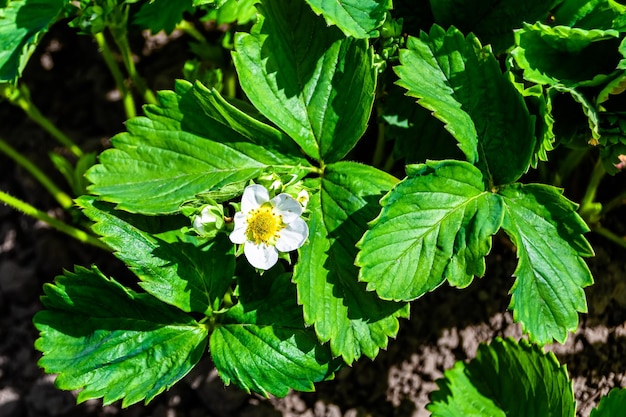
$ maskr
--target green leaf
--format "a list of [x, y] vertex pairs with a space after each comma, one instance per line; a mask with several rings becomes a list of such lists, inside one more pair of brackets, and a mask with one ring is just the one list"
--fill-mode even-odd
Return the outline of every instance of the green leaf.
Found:
[[133, 212], [148, 214], [165, 214], [177, 212], [181, 203], [194, 197], [196, 194], [219, 189], [226, 185], [254, 178], [278, 165], [274, 170], [297, 170], [310, 165], [299, 153], [293, 142], [283, 134], [226, 102], [217, 92], [208, 90], [199, 84], [192, 86], [185, 82], [178, 82], [177, 92], [163, 91], [159, 93], [160, 106], [145, 106], [146, 117], [139, 117], [129, 120], [126, 124], [128, 132], [116, 135], [112, 140], [114, 148], [101, 153], [100, 164], [87, 171], [87, 177], [93, 184], [89, 189], [103, 200], [117, 204], [117, 208]]
[[252, 390], [266, 396], [270, 395], [285, 396], [292, 389], [303, 391], [313, 391], [315, 382], [331, 378], [339, 363], [333, 360], [327, 347], [320, 345], [313, 329], [304, 327], [301, 308], [296, 303], [295, 287], [290, 283], [290, 274], [282, 274], [274, 268], [260, 277], [251, 271], [240, 279], [239, 292], [241, 296], [238, 303], [221, 316], [210, 339], [210, 349], [214, 363], [220, 375], [227, 385], [233, 382], [248, 392]]
[[378, 36], [378, 29], [382, 24], [385, 19], [386, 12], [392, 8], [391, 0], [305, 0], [317, 14], [322, 14], [329, 25], [336, 25], [343, 31], [345, 35], [357, 38], [365, 38]]
[[103, 397], [104, 405], [123, 399], [122, 407], [126, 407], [142, 400], [147, 402], [185, 376], [198, 361], [204, 352], [208, 335], [206, 327], [199, 324], [185, 314], [160, 302], [151, 296], [134, 292], [107, 278], [94, 267], [92, 271], [78, 266], [74, 273], [67, 272], [56, 279], [55, 284], [45, 284], [44, 289], [46, 295], [41, 299], [45, 309], [35, 315], [34, 322], [41, 335], [34, 346], [44, 354], [39, 363], [47, 373], [58, 374], [55, 384], [61, 389], [72, 390], [82, 389], [76, 398], [79, 403], [90, 399]]
[[400, 51], [400, 65], [394, 68], [400, 79], [397, 83], [407, 89], [409, 95], [417, 98], [420, 105], [432, 111], [434, 115], [446, 125], [446, 129], [455, 137], [468, 161], [479, 166], [489, 180], [495, 185], [514, 182], [528, 169], [535, 144], [533, 122], [521, 96], [506, 74], [502, 73], [497, 62], [488, 47], [483, 49], [475, 36], [470, 35], [466, 38], [456, 28], [450, 28], [447, 32], [435, 24], [428, 34], [422, 32], [419, 38], [408, 37], [407, 48]]
[[30, 57], [48, 29], [60, 16], [66, 2], [62, 0], [11, 0], [4, 8], [0, 9], [0, 82], [16, 82], [21, 75]]
[[458, 361], [454, 367], [444, 373], [444, 379], [437, 381], [439, 390], [432, 393], [431, 402], [427, 407], [434, 417], [451, 417], [464, 416], [487, 417], [549, 417], [553, 416], [574, 417], [576, 408], [572, 386], [565, 366], [560, 365], [554, 354], [543, 352], [539, 346], [529, 344], [524, 338], [518, 343], [509, 338], [504, 340], [498, 337], [489, 345], [481, 344], [478, 349], [476, 358], [468, 363]]
[[167, 0], [151, 0], [153, 1], [143, 3], [140, 9], [133, 17], [132, 23], [143, 28], [148, 28], [154, 35], [162, 30], [169, 34], [174, 30], [176, 26], [183, 18], [183, 13], [193, 11], [193, 0], [179, 0], [175, 1]]
[[438, 287], [446, 278], [452, 286], [463, 288], [470, 284], [474, 276], [481, 277], [485, 271], [485, 258], [491, 247], [491, 236], [497, 232], [502, 221], [503, 211], [501, 198], [485, 189], [483, 176], [477, 168], [466, 162], [456, 161], [439, 161], [407, 167], [408, 177], [391, 190], [381, 201], [383, 210], [357, 245], [361, 249], [355, 263], [361, 267], [360, 279], [367, 282], [369, 290], [375, 290], [382, 299], [410, 301]]
[[474, 33], [485, 44], [491, 44], [496, 53], [503, 52], [514, 44], [514, 29], [520, 28], [524, 22], [544, 21], [555, 4], [562, 0], [527, 0], [523, 1], [515, 0], [430, 0], [431, 9], [436, 23], [444, 27], [455, 26], [465, 33]]
[[609, 29], [624, 30], [619, 26], [618, 19], [626, 13], [626, 6], [620, 4], [612, 0], [566, 0], [556, 10], [553, 17], [555, 25], [572, 26], [588, 30], [595, 29], [607, 30]]
[[91, 228], [115, 251], [115, 255], [125, 263], [142, 281], [139, 285], [146, 291], [163, 302], [173, 305], [186, 312], [196, 312], [206, 314], [220, 308], [219, 304], [231, 283], [235, 267], [234, 247], [224, 233], [209, 242], [203, 242], [192, 236], [180, 235], [170, 241], [158, 236], [151, 230], [142, 230], [120, 217], [125, 213], [116, 212], [107, 204], [95, 201], [90, 197], [82, 197], [78, 201], [86, 216], [96, 223]]
[[514, 184], [498, 191], [504, 202], [504, 221], [502, 226], [516, 246], [519, 262], [515, 272], [516, 280], [511, 292], [512, 296], [510, 307], [513, 311], [515, 320], [520, 322], [525, 332], [529, 334], [531, 340], [544, 344], [554, 339], [562, 343], [566, 339], [568, 331], [574, 331], [578, 324], [578, 312], [587, 312], [587, 307], [583, 288], [592, 284], [593, 280], [590, 272], [582, 257], [593, 255], [593, 251], [582, 234], [590, 230], [576, 212], [577, 205], [564, 198], [560, 190], [550, 186], [537, 184], [524, 185]]
[[376, 71], [373, 65], [373, 54], [366, 41], [346, 37], [336, 28], [329, 28], [321, 17], [316, 16], [303, 1], [278, 0], [261, 2], [259, 19], [250, 34], [238, 34], [235, 41], [234, 61], [242, 87], [251, 102], [268, 118], [295, 140], [310, 157], [330, 163], [341, 159], [351, 150], [365, 131], [370, 115], [376, 90]]
[[538, 162], [548, 160], [547, 152], [554, 150], [555, 135], [553, 131], [554, 122], [554, 118], [552, 114], [552, 103], [550, 95], [544, 90], [543, 86], [535, 84], [528, 87], [521, 83], [517, 83], [512, 80], [515, 86], [525, 99], [525, 101], [530, 113], [535, 120], [535, 131], [536, 143], [531, 162], [532, 168], [537, 168]]
[[326, 166], [321, 182], [317, 182], [318, 193], [313, 194], [307, 207], [311, 212], [309, 227], [311, 231], [309, 242], [299, 250], [299, 260], [295, 267], [294, 278], [298, 291], [298, 301], [303, 307], [306, 324], [314, 324], [319, 339], [323, 342], [329, 341], [333, 356], [341, 356], [349, 365], [363, 354], [371, 358], [376, 357], [380, 348], [386, 348], [388, 337], [395, 337], [399, 328], [398, 317], [408, 317], [408, 304], [380, 300], [375, 293], [367, 291], [364, 283], [358, 282], [358, 269], [353, 265], [357, 252], [355, 245], [367, 228], [367, 222], [373, 219], [380, 210], [378, 202], [381, 196], [397, 182], [395, 178], [372, 167], [351, 162], [340, 162]]
[[254, 20], [257, 13], [257, 10], [255, 6], [258, 0], [220, 0], [219, 4], [216, 5], [214, 9], [209, 10], [205, 19], [214, 19], [218, 25], [235, 23], [242, 25]]
[[622, 388], [613, 388], [607, 396], [602, 397], [598, 406], [591, 411], [590, 417], [613, 417], [622, 414], [624, 409], [626, 406], [626, 389]]
[[550, 27], [541, 23], [536, 23], [532, 25], [527, 24], [515, 33], [516, 47], [511, 53], [516, 63], [523, 71], [523, 75], [526, 80], [541, 84], [555, 85], [560, 84], [567, 87], [586, 86], [594, 86], [604, 83], [616, 69], [621, 58], [618, 49], [620, 41], [618, 32], [614, 30], [588, 30], [563, 26]]

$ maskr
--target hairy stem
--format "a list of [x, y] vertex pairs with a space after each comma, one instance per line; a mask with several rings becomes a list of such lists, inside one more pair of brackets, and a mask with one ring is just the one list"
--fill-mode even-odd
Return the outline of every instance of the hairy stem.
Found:
[[0, 192], [0, 201], [27, 215], [44, 222], [59, 231], [66, 234], [83, 243], [86, 243], [107, 251], [110, 252], [111, 250], [108, 246], [93, 236], [82, 230], [73, 227], [61, 221], [50, 216], [46, 213], [35, 208], [27, 203], [1, 191]]
[[146, 103], [151, 104], [158, 104], [155, 94], [148, 88], [144, 80], [138, 73], [133, 59], [132, 54], [128, 40], [126, 28], [121, 26], [110, 27], [110, 29], [114, 40], [120, 52], [125, 67], [133, 84]]
[[136, 116], [136, 106], [132, 94], [127, 87], [124, 77], [114, 57], [103, 33], [95, 33], [94, 37], [97, 43], [103, 58], [109, 70], [113, 77], [117, 87], [120, 92], [126, 115], [128, 119], [132, 118]]
[[41, 170], [28, 159], [12, 147], [6, 142], [0, 138], [0, 151], [8, 156], [25, 169], [55, 198], [62, 208], [66, 210], [73, 206], [72, 198], [64, 192]]

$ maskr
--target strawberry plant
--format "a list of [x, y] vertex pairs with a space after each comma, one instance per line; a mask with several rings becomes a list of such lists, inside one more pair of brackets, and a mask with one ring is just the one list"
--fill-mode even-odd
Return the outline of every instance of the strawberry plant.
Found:
[[[224, 382], [266, 395], [285, 396], [290, 389], [307, 391], [362, 357], [374, 358], [398, 332], [400, 319], [409, 317], [410, 303], [443, 284], [463, 289], [485, 274], [494, 234], [507, 235], [519, 258], [509, 306], [529, 341], [496, 341], [473, 361], [449, 370], [429, 409], [435, 415], [486, 415], [507, 415], [519, 402], [507, 402], [518, 388], [536, 395], [523, 400], [540, 408], [559, 395], [551, 415], [571, 416], [575, 409], [566, 372], [538, 346], [565, 340], [587, 308], [584, 289], [594, 281], [584, 259], [594, 253], [584, 235], [591, 229], [626, 248], [626, 241], [602, 225], [604, 216], [623, 202], [623, 193], [604, 203], [595, 198], [602, 178], [622, 171], [626, 152], [623, 94], [626, 78], [625, 6], [612, 0], [499, 1], [461, 0], [418, 2], [380, 0], [142, 1], [104, 0], [65, 2], [7, 0], [0, 16], [0, 74], [5, 97], [29, 112], [28, 93], [18, 80], [40, 38], [52, 24], [69, 24], [83, 35], [93, 36], [117, 84], [128, 119], [125, 128], [94, 161], [76, 149], [77, 166], [59, 160], [56, 165], [77, 183], [74, 202], [89, 222], [89, 232], [58, 223], [3, 192], [0, 200], [48, 222], [73, 236], [111, 250], [138, 278], [138, 288], [128, 288], [94, 266], [67, 271], [44, 287], [43, 308], [33, 319], [41, 334], [35, 345], [43, 354], [40, 364], [61, 389], [80, 390], [78, 401], [102, 397], [105, 404], [120, 400], [126, 405], [151, 400], [185, 376], [204, 355], [210, 355]], [[186, 80], [176, 80], [174, 89], [153, 93], [135, 68], [127, 35], [132, 24], [153, 32], [183, 30], [195, 37], [199, 59], [185, 64]], [[202, 70], [201, 60], [212, 47], [187, 17], [193, 16], [230, 25], [221, 41], [233, 57], [210, 71]], [[563, 186], [585, 156], [595, 163], [579, 205], [565, 196]], [[75, 146], [37, 113], [32, 113], [39, 123], [72, 150]], [[613, 393], [594, 415], [605, 413], [624, 397]], [[112, 56], [110, 39], [121, 56], [122, 68]], [[21, 157], [6, 145], [0, 149], [18, 162]], [[137, 96], [145, 103], [142, 116], [136, 116]], [[32, 172], [48, 185], [45, 174]], [[486, 389], [498, 383], [500, 393]]]

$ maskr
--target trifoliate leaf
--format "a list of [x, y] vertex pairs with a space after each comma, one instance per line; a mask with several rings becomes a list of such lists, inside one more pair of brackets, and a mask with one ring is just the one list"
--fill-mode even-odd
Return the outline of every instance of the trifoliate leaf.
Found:
[[373, 54], [366, 41], [346, 37], [336, 28], [331, 28], [302, 1], [281, 0], [261, 2], [259, 19], [250, 34], [239, 33], [235, 41], [236, 52], [233, 56], [242, 87], [251, 102], [268, 118], [294, 139], [310, 157], [330, 163], [341, 159], [352, 149], [366, 129], [374, 100], [376, 84], [376, 71], [373, 65]]
[[515, 272], [516, 280], [511, 291], [512, 296], [510, 307], [513, 311], [515, 320], [520, 322], [525, 332], [529, 334], [531, 340], [543, 344], [553, 341], [564, 342], [568, 331], [574, 331], [578, 324], [578, 312], [587, 312], [586, 300], [583, 288], [592, 284], [593, 280], [590, 272], [582, 257], [593, 256], [593, 251], [582, 234], [590, 230], [576, 212], [577, 205], [563, 197], [561, 190], [545, 185], [532, 184], [528, 185], [514, 184], [500, 190], [499, 194], [503, 197], [505, 214], [502, 226], [515, 245], [519, 262]]
[[112, 138], [114, 148], [101, 153], [99, 164], [87, 172], [87, 177], [93, 184], [89, 189], [103, 200], [115, 203], [117, 208], [133, 212], [148, 214], [165, 214], [177, 212], [181, 203], [193, 198], [196, 194], [219, 189], [226, 185], [254, 178], [270, 167], [276, 165], [297, 171], [300, 167], [309, 165], [288, 137], [225, 101], [217, 92], [208, 90], [199, 84], [192, 86], [185, 82], [178, 82], [176, 92], [164, 91], [159, 93], [160, 105], [145, 107], [146, 117], [137, 117], [126, 122], [128, 132], [119, 134]]
[[274, 269], [259, 277], [252, 272], [240, 278], [239, 287], [240, 298], [238, 303], [221, 316], [210, 339], [210, 351], [218, 372], [227, 385], [233, 382], [246, 391], [254, 391], [266, 396], [270, 395], [285, 396], [290, 389], [302, 391], [314, 391], [314, 383], [331, 378], [340, 363], [333, 360], [327, 346], [320, 345], [312, 328], [306, 328], [303, 321], [301, 308], [297, 305], [295, 289], [290, 280], [290, 275], [277, 273]]
[[496, 53], [503, 52], [514, 44], [514, 29], [520, 28], [524, 22], [532, 22], [545, 20], [553, 6], [561, 0], [528, 0], [524, 1], [514, 0], [429, 0], [436, 23], [444, 27], [455, 26], [465, 33], [474, 33], [485, 44], [491, 44]]
[[368, 283], [368, 289], [376, 291], [381, 298], [395, 300], [412, 300], [438, 287], [446, 278], [452, 286], [463, 288], [470, 284], [474, 276], [482, 276], [485, 271], [485, 258], [491, 247], [491, 236], [497, 232], [502, 221], [503, 211], [501, 198], [490, 191], [485, 190], [484, 178], [479, 170], [467, 162], [455, 161], [440, 161], [407, 167], [408, 177], [391, 190], [380, 202], [384, 208], [358, 244], [360, 250], [356, 262], [361, 268], [360, 279]]
[[609, 29], [624, 30], [618, 23], [618, 19], [626, 13], [626, 7], [613, 0], [568, 0], [561, 3], [554, 13], [553, 18], [553, 24], [559, 25], [576, 27], [589, 30], [594, 29], [608, 30]]
[[613, 417], [621, 415], [626, 406], [626, 389], [622, 388], [613, 388], [607, 396], [602, 397], [598, 406], [591, 411], [590, 417]]
[[343, 31], [346, 36], [351, 36], [357, 38], [365, 38], [378, 36], [378, 29], [384, 21], [386, 12], [392, 8], [391, 0], [306, 0], [314, 11], [318, 14], [322, 14], [329, 25], [336, 25]]
[[400, 51], [400, 66], [394, 67], [400, 79], [397, 83], [407, 89], [409, 95], [417, 98], [420, 105], [432, 111], [434, 116], [443, 122], [447, 129], [458, 142], [468, 161], [478, 165], [490, 182], [497, 185], [516, 181], [528, 169], [535, 144], [532, 120], [521, 96], [507, 76], [503, 74], [489, 48], [483, 48], [475, 36], [471, 35], [465, 38], [461, 32], [452, 27], [447, 32], [435, 24], [428, 34], [422, 32], [419, 38], [410, 37], [407, 42], [407, 48]]
[[34, 346], [44, 354], [39, 363], [47, 373], [58, 374], [55, 384], [61, 389], [72, 390], [81, 389], [76, 401], [81, 402], [102, 396], [105, 406], [123, 398], [122, 406], [126, 407], [142, 400], [147, 402], [185, 376], [199, 360], [205, 349], [208, 334], [207, 328], [179, 310], [173, 308], [146, 294], [135, 293], [111, 279], [107, 279], [99, 270], [78, 267], [74, 273], [67, 272], [53, 283], [44, 285], [45, 296], [41, 299], [45, 309], [34, 316], [34, 323], [41, 334]]
[[588, 30], [563, 26], [551, 27], [538, 22], [532, 25], [527, 24], [515, 33], [516, 47], [511, 53], [516, 63], [523, 71], [523, 75], [526, 80], [541, 84], [556, 85], [560, 84], [567, 87], [586, 86], [594, 86], [604, 83], [616, 69], [622, 57], [618, 52], [618, 48], [620, 41], [618, 32], [614, 30], [602, 30], [596, 29]]
[[11, 0], [0, 12], [0, 82], [16, 82], [21, 75], [30, 57], [48, 29], [60, 16], [66, 2], [62, 0]]
[[225, 234], [218, 235], [215, 239], [209, 242], [203, 242], [195, 237], [182, 235], [170, 241], [158, 236], [152, 231], [145, 231], [120, 217], [125, 213], [116, 212], [107, 204], [95, 201], [90, 197], [83, 197], [77, 201], [86, 216], [96, 223], [91, 228], [115, 251], [115, 255], [125, 263], [141, 280], [140, 286], [147, 292], [164, 302], [175, 306], [186, 312], [196, 312], [209, 315], [213, 310], [219, 309], [219, 304], [231, 283], [235, 267], [234, 247]]
[[457, 362], [453, 368], [446, 371], [442, 380], [437, 381], [440, 390], [431, 393], [431, 401], [427, 408], [431, 412], [433, 417], [453, 417], [464, 416], [487, 417], [549, 417], [553, 416], [574, 417], [576, 408], [572, 386], [565, 366], [560, 365], [553, 353], [544, 353], [539, 346], [529, 344], [524, 338], [518, 342], [511, 339], [496, 338], [490, 345], [480, 344], [475, 358], [468, 363]]
[[302, 304], [306, 323], [314, 325], [319, 339], [323, 342], [329, 341], [333, 355], [341, 356], [349, 365], [363, 354], [373, 359], [381, 348], [386, 348], [388, 337], [396, 336], [399, 326], [398, 317], [408, 317], [408, 304], [380, 300], [375, 293], [366, 291], [366, 284], [358, 282], [358, 269], [353, 265], [357, 251], [355, 244], [367, 228], [367, 222], [373, 219], [380, 210], [378, 202], [381, 196], [397, 182], [395, 178], [372, 167], [350, 162], [340, 162], [326, 166], [322, 180], [316, 184], [317, 192], [313, 194], [307, 207], [310, 211], [309, 228], [311, 232], [308, 243], [299, 250], [299, 260], [295, 267], [294, 278], [298, 291], [298, 302]]

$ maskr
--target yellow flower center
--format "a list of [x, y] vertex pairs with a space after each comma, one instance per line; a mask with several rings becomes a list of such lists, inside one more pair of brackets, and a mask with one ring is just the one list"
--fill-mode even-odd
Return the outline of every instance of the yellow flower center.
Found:
[[275, 245], [276, 240], [279, 236], [279, 231], [285, 227], [285, 225], [282, 220], [282, 216], [275, 214], [272, 206], [268, 204], [264, 204], [258, 208], [250, 211], [247, 217], [247, 225], [246, 235], [248, 240], [253, 242], [256, 244], [264, 243], [267, 245]]

